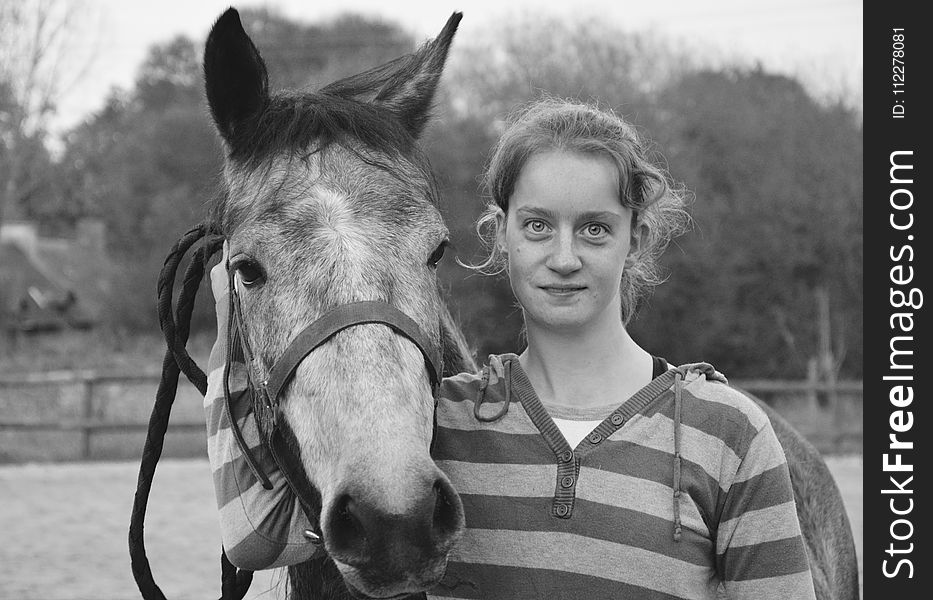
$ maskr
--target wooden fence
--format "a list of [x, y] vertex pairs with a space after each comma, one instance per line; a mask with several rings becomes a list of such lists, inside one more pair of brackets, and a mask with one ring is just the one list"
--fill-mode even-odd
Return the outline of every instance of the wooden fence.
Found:
[[[78, 436], [77, 448], [67, 448], [67, 458], [48, 451], [51, 459], [131, 458], [139, 456], [138, 450], [148, 428], [148, 416], [153, 404], [160, 377], [160, 371], [125, 373], [82, 370], [78, 371], [56, 371], [14, 374], [0, 374], [0, 461], [43, 460], [43, 452], [30, 453], [27, 447], [34, 444], [35, 435], [25, 438], [29, 434], [59, 433], [59, 438]], [[205, 426], [199, 401], [192, 404], [192, 397], [201, 398], [196, 390], [182, 375], [179, 384], [179, 391], [169, 428], [170, 434], [180, 433], [202, 442], [205, 438]], [[122, 444], [133, 447], [110, 452], [105, 456], [95, 456], [92, 443], [98, 438], [109, 434], [130, 434], [134, 441]], [[115, 404], [133, 405], [119, 410], [108, 410]], [[4, 434], [20, 433], [15, 440], [5, 439]], [[35, 404], [49, 403], [47, 410], [36, 409]], [[118, 393], [107, 394], [101, 393], [107, 387]], [[67, 396], [67, 402], [59, 401], [62, 395]], [[204, 443], [195, 443], [195, 449], [200, 448]], [[55, 439], [46, 435], [41, 440]]]
[[[128, 374], [86, 370], [82, 371], [58, 371], [0, 375], [0, 460], [12, 461], [29, 460], [29, 455], [22, 456], [23, 435], [33, 432], [60, 432], [64, 435], [78, 436], [77, 448], [69, 450], [69, 458], [83, 460], [108, 457], [132, 458], [138, 455], [135, 448], [126, 452], [127, 456], [95, 456], [93, 440], [98, 436], [117, 433], [132, 433], [139, 439], [148, 428], [148, 412], [152, 406], [160, 376], [158, 370]], [[793, 381], [781, 380], [736, 380], [730, 384], [761, 398], [774, 406], [823, 451], [844, 450], [861, 450], [862, 381], [843, 381], [824, 383], [812, 380]], [[182, 376], [179, 389], [188, 388], [185, 401], [189, 406], [181, 411], [182, 417], [170, 423], [169, 432], [182, 434], [203, 442], [205, 427], [199, 403], [193, 411], [190, 405], [197, 392]], [[67, 410], [54, 406], [45, 411], [28, 410], [37, 402], [41, 403], [54, 393], [41, 394], [42, 387], [59, 395], [64, 387], [72, 390], [70, 405]], [[138, 405], [121, 415], [108, 415], [107, 404], [131, 402]], [[116, 386], [118, 392], [109, 396], [100, 393], [103, 388]], [[27, 390], [33, 390], [23, 402], [16, 399]], [[12, 432], [18, 432], [21, 437], [15, 440], [5, 438]], [[195, 443], [192, 452], [199, 453], [203, 443]], [[123, 393], [130, 387], [136, 387], [136, 393]], [[14, 452], [10, 445], [18, 445], [19, 452]], [[53, 461], [64, 457], [52, 456]]]

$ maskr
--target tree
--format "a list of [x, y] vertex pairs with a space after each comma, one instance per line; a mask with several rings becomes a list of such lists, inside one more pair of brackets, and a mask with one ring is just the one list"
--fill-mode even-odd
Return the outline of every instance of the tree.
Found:
[[682, 77], [658, 96], [656, 133], [676, 179], [686, 182], [697, 198], [692, 208], [696, 231], [680, 240], [665, 258], [675, 274], [654, 294], [653, 305], [637, 323], [636, 330], [648, 339], [677, 340], [675, 361], [703, 355], [726, 372], [741, 377], [805, 377], [808, 359], [820, 350], [818, 296], [827, 289], [831, 299], [837, 357], [844, 355], [843, 370], [850, 376], [861, 376], [861, 274], [862, 242], [861, 130], [856, 113], [839, 105], [823, 105], [813, 99], [797, 80], [756, 69], [703, 70]]
[[[69, 134], [58, 167], [59, 194], [56, 207], [46, 207], [46, 220], [76, 213], [101, 219], [107, 224], [109, 252], [122, 274], [114, 286], [114, 302], [109, 314], [120, 326], [151, 331], [157, 324], [151, 298], [155, 280], [170, 242], [205, 218], [204, 209], [213, 194], [221, 166], [220, 147], [202, 102], [199, 51], [191, 39], [179, 37], [151, 48], [138, 73], [132, 92], [113, 91], [104, 108]], [[198, 318], [205, 322], [207, 310], [200, 310]]]
[[[0, 0], [0, 145], [0, 224], [6, 218], [17, 215], [44, 184], [49, 160], [44, 144], [48, 120], [55, 113], [57, 100], [81, 77], [82, 69], [75, 65], [88, 65], [87, 57], [75, 50], [77, 40], [75, 24], [88, 16], [80, 2], [61, 0]], [[66, 70], [77, 74], [66, 77]]]
[[397, 25], [361, 15], [345, 14], [325, 23], [304, 23], [291, 20], [270, 9], [245, 9], [240, 13], [244, 24], [267, 65], [272, 88], [318, 88], [337, 79], [357, 73], [381, 64], [387, 60], [411, 52], [415, 46], [414, 39]]
[[9, 83], [0, 79], [0, 183], [0, 224], [7, 212], [19, 211], [40, 189], [46, 181], [36, 175], [44, 169], [36, 169], [37, 165], [48, 166], [50, 159], [44, 145], [41, 132], [26, 133], [18, 123], [22, 113], [13, 88]]
[[597, 100], [603, 105], [631, 115], [643, 107], [652, 93], [691, 68], [691, 59], [662, 39], [642, 33], [627, 32], [613, 25], [592, 18], [572, 21], [551, 16], [527, 15], [522, 20], [490, 24], [469, 42], [462, 43], [451, 59], [449, 85], [458, 112], [474, 115], [488, 124], [495, 124], [517, 106], [545, 94], [558, 97]]

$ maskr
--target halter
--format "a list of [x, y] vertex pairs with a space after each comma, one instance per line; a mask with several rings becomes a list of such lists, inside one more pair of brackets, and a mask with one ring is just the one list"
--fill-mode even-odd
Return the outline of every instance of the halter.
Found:
[[242, 312], [234, 274], [228, 263], [227, 267], [229, 290], [227, 357], [224, 374], [224, 398], [236, 441], [244, 456], [249, 467], [267, 490], [272, 488], [271, 482], [248, 447], [232, 410], [233, 398], [230, 393], [229, 380], [234, 348], [239, 348], [247, 368], [248, 391], [258, 400], [256, 416], [260, 431], [267, 432], [265, 441], [275, 462], [283, 474], [288, 485], [298, 499], [311, 525], [303, 534], [311, 543], [321, 544], [323, 540], [320, 528], [321, 498], [320, 492], [308, 479], [299, 459], [290, 448], [285, 438], [292, 434], [280, 413], [280, 396], [304, 358], [338, 332], [356, 325], [378, 323], [386, 325], [415, 344], [424, 358], [435, 403], [435, 430], [437, 393], [439, 387], [442, 361], [440, 353], [429, 352], [428, 339], [418, 324], [404, 313], [390, 304], [382, 301], [367, 301], [344, 304], [331, 309], [298, 333], [265, 376], [258, 371], [259, 365], [244, 333]]

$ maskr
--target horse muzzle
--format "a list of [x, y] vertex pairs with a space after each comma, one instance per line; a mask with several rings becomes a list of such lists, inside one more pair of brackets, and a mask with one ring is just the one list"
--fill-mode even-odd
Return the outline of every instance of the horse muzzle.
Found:
[[327, 551], [338, 567], [350, 589], [364, 597], [384, 598], [420, 592], [434, 586], [445, 574], [448, 554], [461, 535], [464, 525], [464, 514], [460, 498], [444, 475], [436, 467], [432, 477], [422, 478], [423, 483], [411, 486], [408, 507], [403, 512], [391, 513], [367, 498], [374, 498], [348, 487], [326, 507], [322, 525]]

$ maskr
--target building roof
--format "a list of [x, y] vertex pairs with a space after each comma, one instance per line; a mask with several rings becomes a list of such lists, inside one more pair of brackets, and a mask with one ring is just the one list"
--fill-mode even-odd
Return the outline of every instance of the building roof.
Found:
[[[4, 329], [27, 331], [51, 330], [72, 327], [85, 328], [91, 326], [99, 317], [95, 304], [106, 297], [106, 289], [101, 290], [100, 275], [93, 272], [95, 260], [90, 260], [87, 252], [57, 240], [39, 240], [29, 250], [14, 241], [0, 242], [0, 325]], [[86, 280], [87, 284], [79, 283]]]

